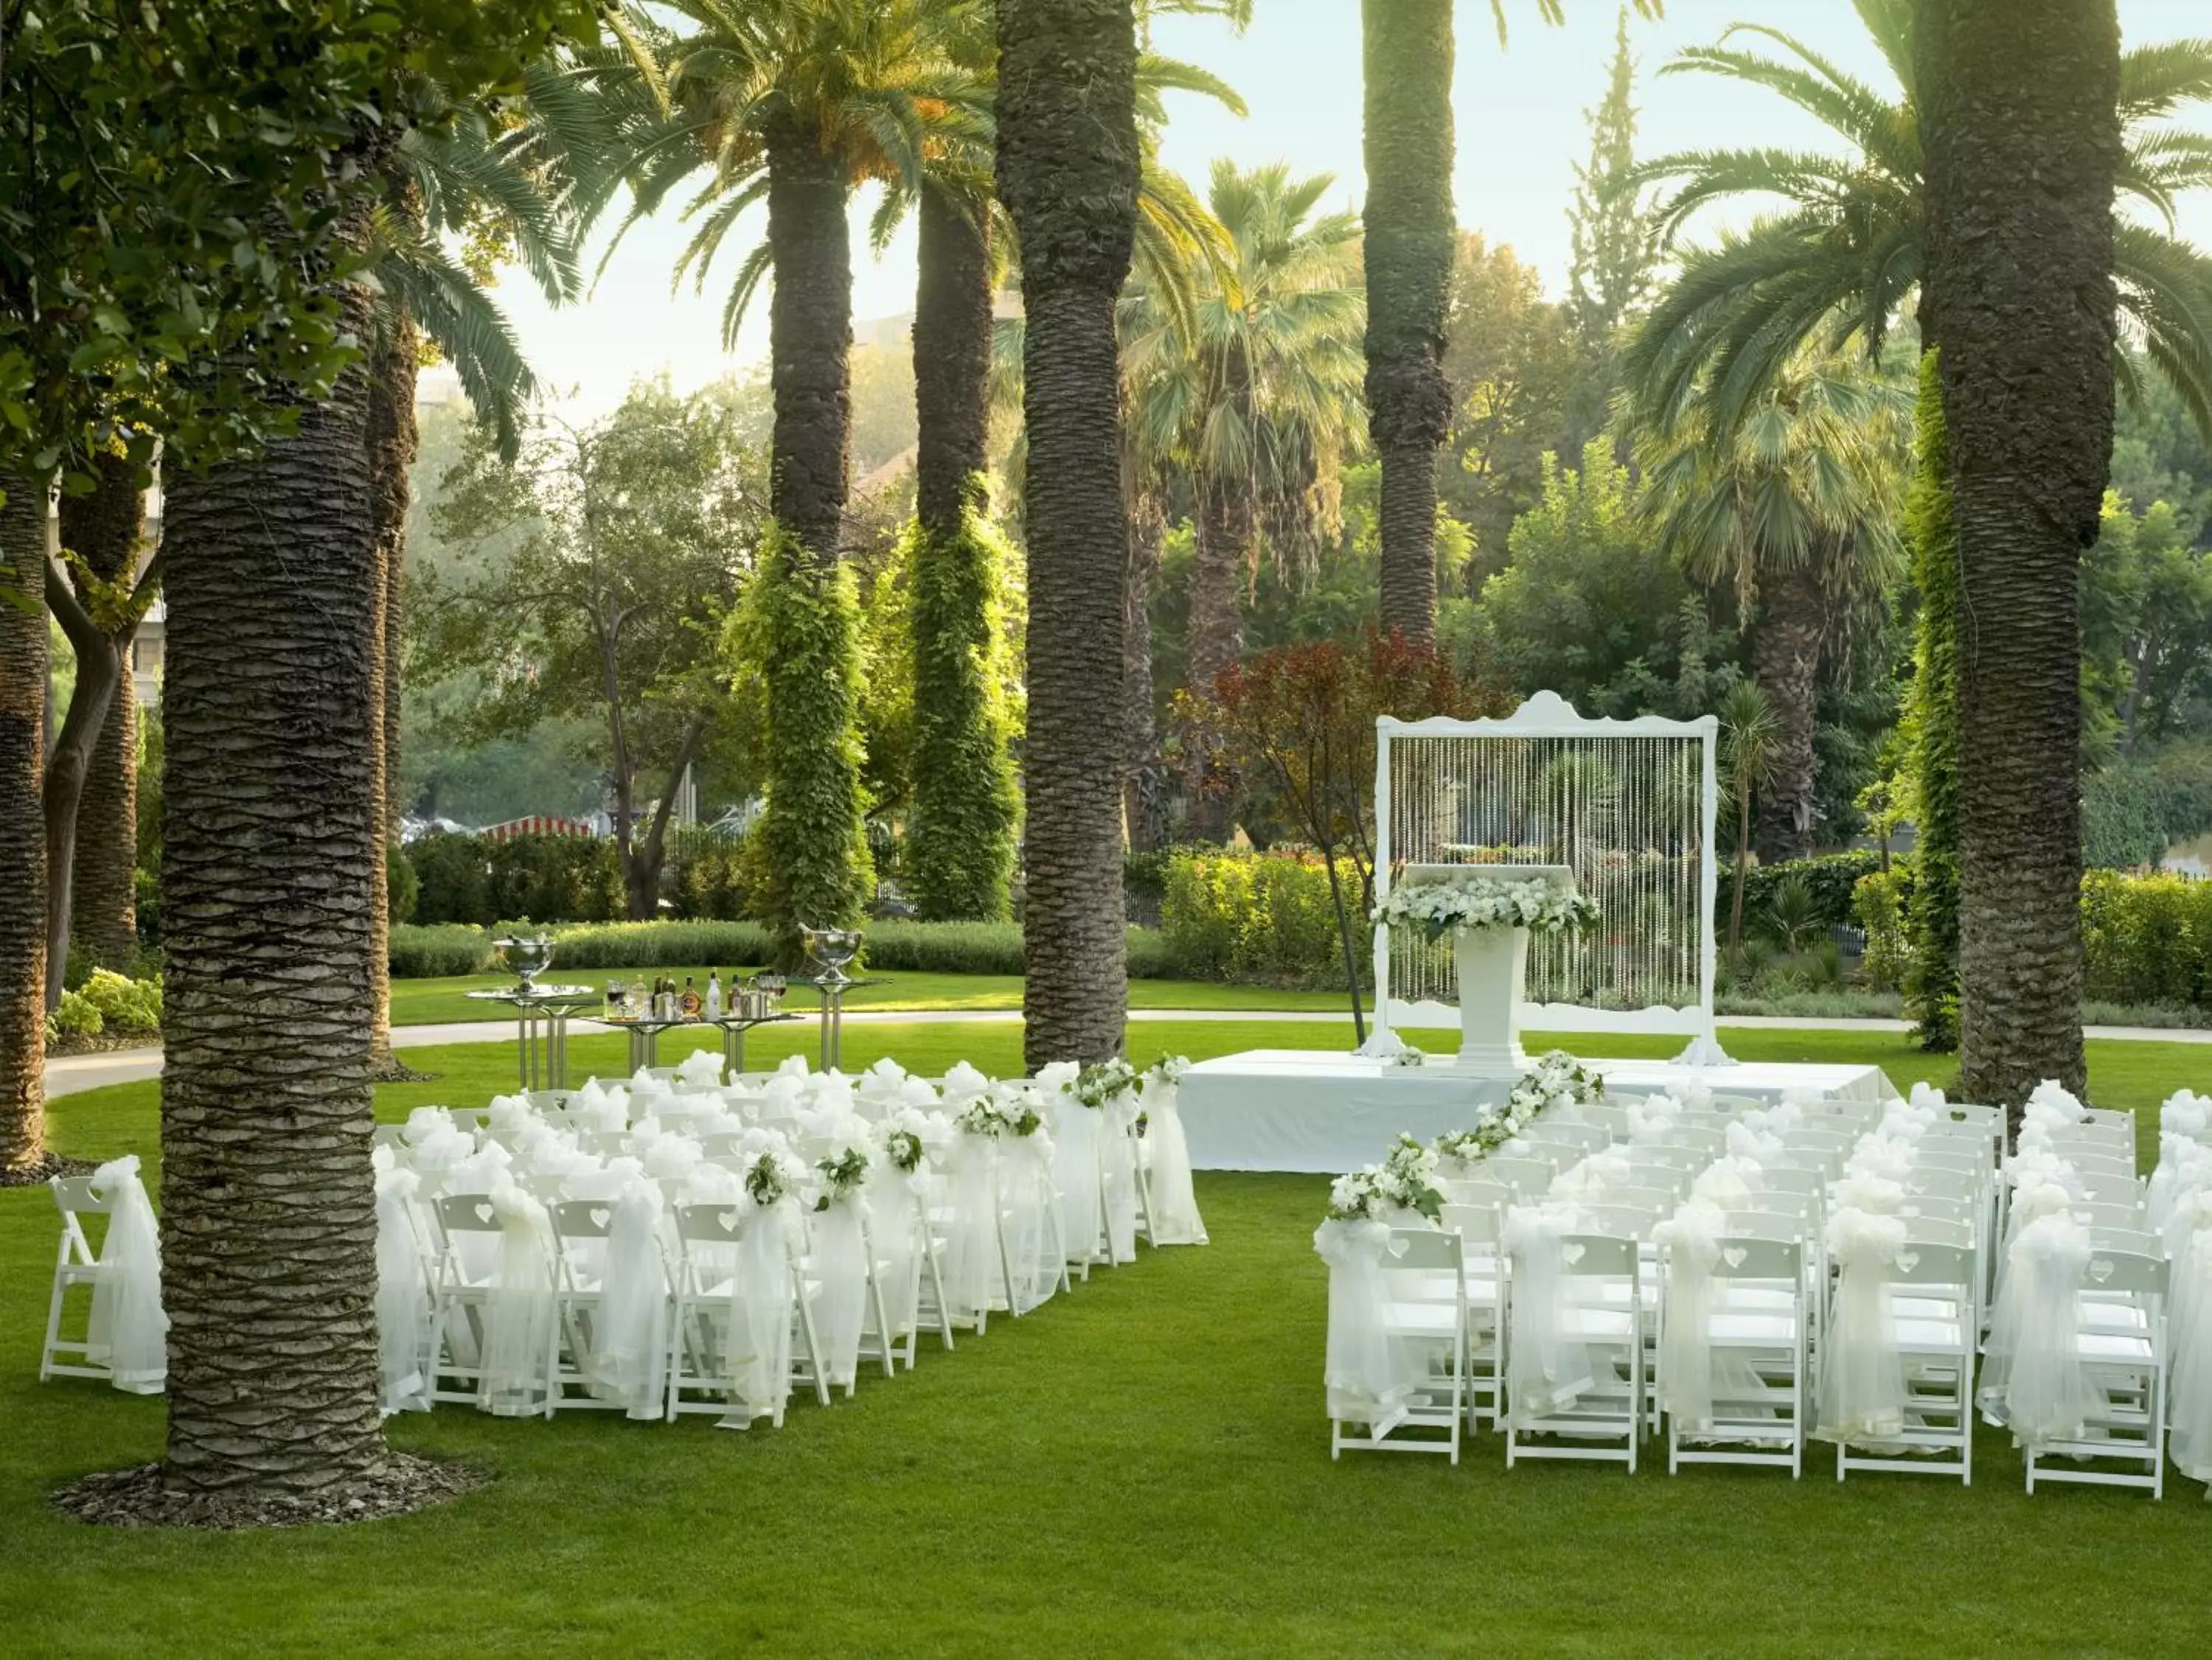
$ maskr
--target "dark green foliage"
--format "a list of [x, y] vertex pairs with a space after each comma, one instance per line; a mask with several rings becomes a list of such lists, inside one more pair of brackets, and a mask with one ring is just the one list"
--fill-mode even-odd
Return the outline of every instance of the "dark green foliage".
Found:
[[2085, 779], [2083, 793], [2084, 860], [2088, 867], [2121, 869], [2156, 864], [2171, 844], [2212, 832], [2212, 749], [2190, 744], [2156, 753], [2129, 755], [2106, 766]]
[[1959, 857], [1957, 596], [1959, 554], [1950, 495], [1949, 463], [1936, 355], [1932, 350], [1923, 356], [1917, 418], [1917, 472], [1907, 500], [1905, 531], [1920, 597], [1912, 684], [1905, 714], [1917, 803], [1917, 885], [1911, 918], [1911, 960], [1903, 987], [1923, 1047], [1940, 1051], [1955, 1047], [1958, 1037]]
[[158, 946], [162, 939], [162, 914], [160, 901], [160, 880], [157, 873], [141, 867], [133, 871], [136, 892], [135, 907], [136, 924], [141, 947]]
[[671, 833], [667, 882], [678, 918], [690, 920], [735, 921], [749, 914], [754, 887], [747, 873], [743, 839], [702, 827], [683, 827]]
[[1752, 866], [1746, 873], [1745, 912], [1748, 925], [1756, 925], [1776, 909], [1780, 890], [1794, 883], [1804, 888], [1808, 910], [1804, 913], [1808, 923], [1824, 930], [1854, 921], [1853, 893], [1860, 879], [1880, 869], [1880, 855], [1870, 850], [1855, 850], [1806, 859]]
[[414, 920], [424, 925], [487, 923], [491, 918], [488, 881], [488, 861], [484, 845], [477, 837], [435, 832], [420, 838], [407, 845], [407, 855], [418, 879], [418, 896]]
[[526, 918], [532, 921], [600, 922], [621, 918], [626, 912], [619, 849], [611, 838], [520, 834], [489, 845], [488, 900], [491, 919]]
[[741, 650], [751, 657], [766, 688], [765, 746], [768, 806], [758, 831], [767, 872], [763, 916], [778, 938], [781, 961], [797, 961], [800, 926], [848, 924], [860, 918], [872, 888], [872, 872], [862, 822], [860, 741], [857, 727], [860, 673], [856, 647], [860, 621], [854, 582], [849, 570], [817, 568], [787, 530], [773, 526], [758, 554], [758, 571], [738, 632]]
[[930, 920], [994, 919], [1006, 916], [1018, 803], [1007, 749], [1008, 725], [998, 666], [1003, 607], [996, 574], [1006, 554], [995, 534], [970, 508], [956, 536], [933, 536], [918, 524], [910, 530], [914, 658], [914, 813], [906, 864], [907, 882], [921, 917]]
[[[1328, 875], [1317, 856], [1184, 850], [1171, 854], [1166, 866], [1160, 935], [1174, 972], [1187, 978], [1343, 990], [1346, 972]], [[1356, 860], [1340, 858], [1340, 880], [1355, 897], [1363, 890]], [[1356, 953], [1365, 984], [1367, 957]]]
[[419, 901], [420, 881], [409, 857], [396, 839], [387, 840], [385, 853], [386, 869], [386, 894], [388, 921], [394, 925], [412, 921]]
[[487, 926], [501, 918], [528, 918], [537, 923], [603, 921], [623, 916], [624, 905], [618, 850], [607, 838], [525, 835], [495, 842], [474, 836], [434, 833], [409, 845], [405, 851], [418, 888], [413, 919], [425, 925], [460, 924]]

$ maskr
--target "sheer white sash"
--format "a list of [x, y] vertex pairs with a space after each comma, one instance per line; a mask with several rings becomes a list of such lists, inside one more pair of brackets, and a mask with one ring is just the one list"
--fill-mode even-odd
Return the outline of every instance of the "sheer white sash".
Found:
[[136, 1394], [160, 1394], [166, 1385], [167, 1318], [162, 1306], [158, 1226], [140, 1174], [140, 1159], [130, 1155], [98, 1166], [89, 1181], [93, 1192], [111, 1203], [109, 1223], [100, 1256], [100, 1271], [94, 1286], [86, 1359], [109, 1366], [114, 1388]]
[[1324, 1378], [1330, 1417], [1340, 1421], [1365, 1423], [1375, 1438], [1382, 1438], [1404, 1419], [1419, 1383], [1419, 1360], [1411, 1345], [1389, 1335], [1387, 1324], [1388, 1289], [1382, 1269], [1385, 1258], [1396, 1254], [1390, 1227], [1375, 1220], [1329, 1220], [1321, 1224], [1314, 1237], [1315, 1249], [1329, 1268], [1328, 1318]]

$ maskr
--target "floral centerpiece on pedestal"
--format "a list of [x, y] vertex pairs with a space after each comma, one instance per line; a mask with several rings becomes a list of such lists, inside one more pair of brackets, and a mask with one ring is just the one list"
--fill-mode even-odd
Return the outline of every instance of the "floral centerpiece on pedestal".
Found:
[[1441, 882], [1409, 882], [1393, 887], [1370, 913], [1372, 921], [1391, 926], [1415, 925], [1431, 943], [1458, 929], [1522, 928], [1545, 934], [1594, 926], [1600, 914], [1596, 902], [1587, 896], [1533, 880], [1512, 880], [1485, 875]]

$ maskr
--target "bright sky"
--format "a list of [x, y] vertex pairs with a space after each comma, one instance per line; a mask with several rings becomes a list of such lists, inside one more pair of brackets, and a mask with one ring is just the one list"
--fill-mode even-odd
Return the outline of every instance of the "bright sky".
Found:
[[[1456, 200], [1461, 224], [1514, 247], [1559, 293], [1567, 273], [1572, 167], [1588, 151], [1584, 112], [1601, 97], [1616, 16], [1610, 0], [1567, 0], [1568, 25], [1553, 30], [1540, 24], [1533, 0], [1507, 0], [1516, 26], [1508, 49], [1498, 48], [1485, 0], [1461, 0], [1455, 99], [1457, 128]], [[1346, 207], [1356, 208], [1363, 193], [1358, 0], [1255, 0], [1255, 21], [1242, 39], [1208, 20], [1169, 20], [1158, 32], [1158, 50], [1203, 64], [1237, 88], [1250, 107], [1242, 120], [1201, 100], [1177, 97], [1164, 160], [1201, 189], [1213, 157], [1227, 154], [1247, 165], [1285, 159], [1302, 173], [1334, 173]], [[551, 312], [519, 275], [500, 292], [542, 377], [586, 415], [612, 408], [634, 379], [665, 369], [684, 391], [765, 359], [766, 294], [757, 301], [734, 354], [720, 349], [720, 306], [745, 240], [734, 233], [706, 294], [671, 294], [668, 276], [688, 232], [672, 212], [629, 234], [587, 304]], [[1711, 43], [1731, 22], [1750, 19], [1786, 28], [1887, 91], [1887, 71], [1846, 0], [1668, 0], [1664, 21], [1631, 21], [1639, 65], [1640, 154], [1703, 147], [1818, 142], [1821, 130], [1770, 94], [1703, 76], [1658, 76], [1656, 72], [1680, 46]], [[854, 206], [855, 319], [863, 324], [911, 310], [915, 250], [910, 227], [878, 260], [866, 249], [864, 200]], [[2204, 0], [2118, 0], [2122, 24], [2130, 45], [2208, 30]], [[2212, 246], [2212, 192], [2185, 204], [2183, 233]]]

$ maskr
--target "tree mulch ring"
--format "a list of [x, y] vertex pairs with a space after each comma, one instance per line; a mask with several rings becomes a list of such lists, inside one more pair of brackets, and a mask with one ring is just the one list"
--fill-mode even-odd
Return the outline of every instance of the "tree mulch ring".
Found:
[[370, 1064], [368, 1075], [371, 1081], [377, 1084], [419, 1082], [434, 1081], [440, 1075], [421, 1071], [411, 1068], [394, 1055], [380, 1061], [373, 1060]]
[[0, 1189], [42, 1184], [52, 1178], [87, 1175], [97, 1169], [96, 1162], [46, 1153], [36, 1163], [17, 1169], [0, 1170]]
[[49, 1058], [96, 1053], [115, 1053], [143, 1049], [159, 1050], [163, 1040], [159, 1032], [103, 1033], [94, 1034], [64, 1033], [45, 1045]]
[[441, 1463], [395, 1451], [378, 1474], [356, 1482], [335, 1484], [325, 1490], [300, 1493], [236, 1492], [189, 1493], [166, 1488], [161, 1463], [87, 1475], [55, 1493], [51, 1502], [63, 1514], [90, 1524], [124, 1527], [176, 1527], [223, 1530], [358, 1523], [402, 1516], [445, 1503], [487, 1484], [485, 1475], [465, 1465]]

